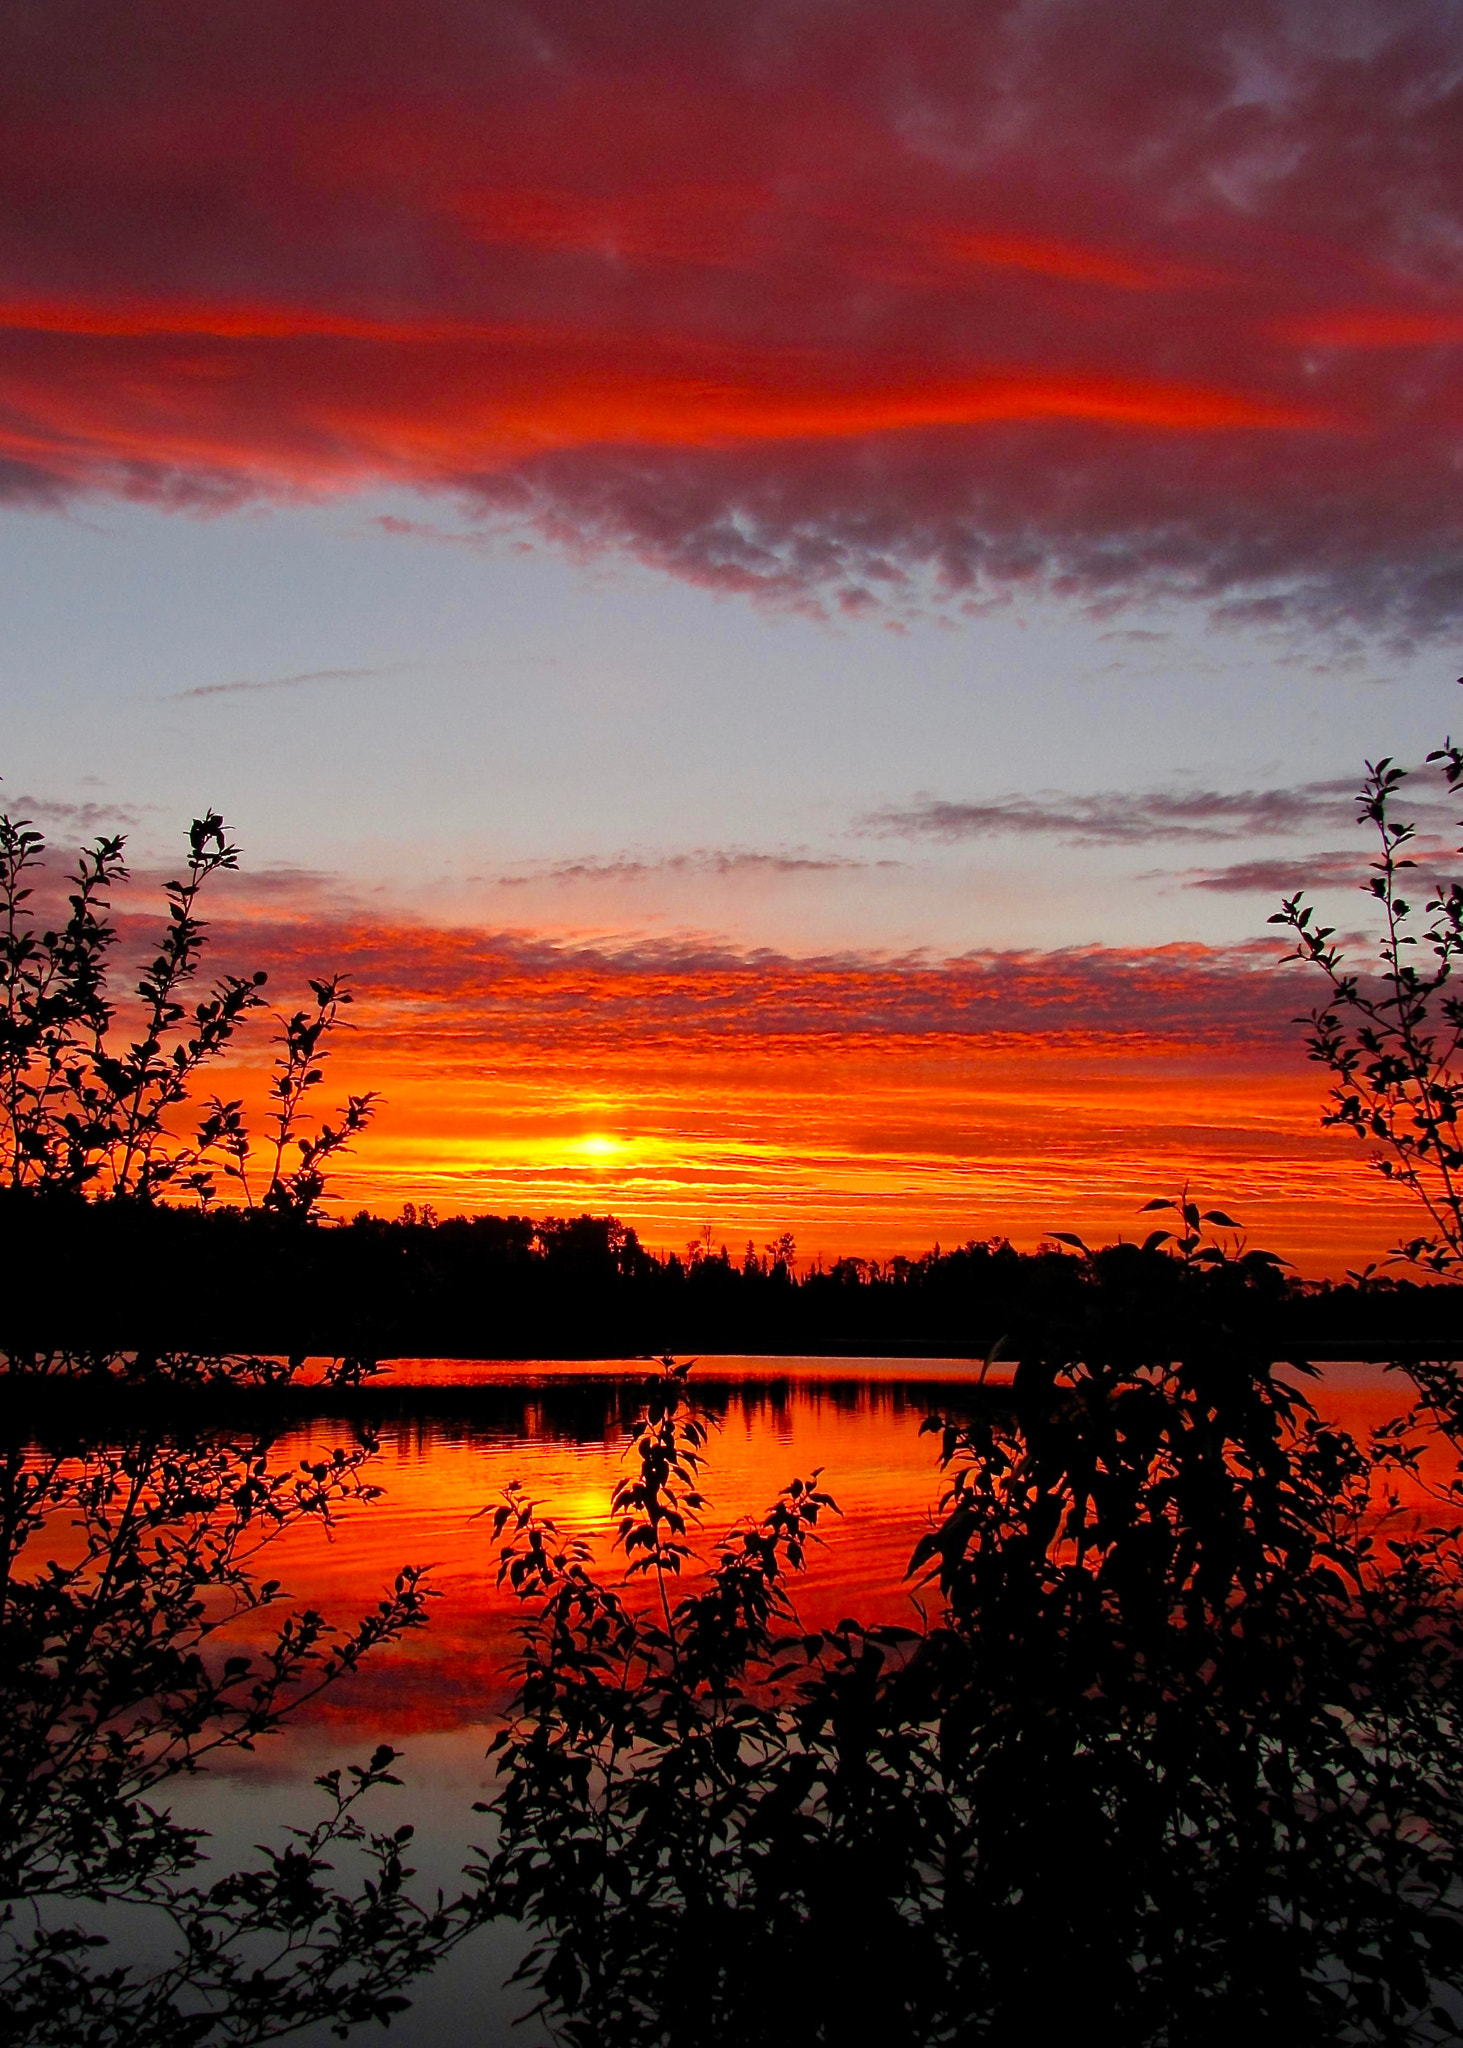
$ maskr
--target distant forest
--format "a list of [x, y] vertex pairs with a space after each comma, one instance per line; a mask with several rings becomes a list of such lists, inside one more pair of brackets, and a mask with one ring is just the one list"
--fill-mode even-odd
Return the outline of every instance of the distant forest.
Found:
[[365, 1213], [334, 1227], [238, 1209], [85, 1200], [0, 1190], [0, 1225], [8, 1272], [0, 1314], [0, 1347], [12, 1355], [49, 1350], [238, 1352], [343, 1356], [623, 1357], [670, 1352], [984, 1357], [998, 1344], [1005, 1358], [1078, 1346], [1095, 1327], [1124, 1330], [1135, 1348], [1228, 1330], [1279, 1357], [1454, 1355], [1463, 1326], [1463, 1287], [1373, 1275], [1340, 1285], [1298, 1281], [1259, 1254], [1191, 1264], [1154, 1244], [1018, 1252], [1000, 1238], [883, 1262], [848, 1258], [799, 1274], [788, 1265], [790, 1243], [734, 1253], [702, 1244], [659, 1258], [615, 1217], [380, 1218]]

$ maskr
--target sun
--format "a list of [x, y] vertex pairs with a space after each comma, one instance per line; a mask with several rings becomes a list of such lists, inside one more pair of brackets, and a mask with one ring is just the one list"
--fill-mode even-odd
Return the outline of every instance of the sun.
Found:
[[606, 1133], [587, 1133], [577, 1141], [577, 1149], [587, 1158], [597, 1160], [608, 1160], [618, 1157], [624, 1149], [622, 1141], [616, 1137]]

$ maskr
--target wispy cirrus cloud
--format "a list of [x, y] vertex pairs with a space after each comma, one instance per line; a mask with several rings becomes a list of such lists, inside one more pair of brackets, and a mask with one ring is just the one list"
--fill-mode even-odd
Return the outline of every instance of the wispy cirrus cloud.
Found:
[[[1369, 889], [1378, 870], [1375, 859], [1368, 855], [1333, 850], [1280, 857], [1261, 857], [1210, 869], [1191, 871], [1180, 878], [1185, 888], [1228, 894], [1288, 894], [1301, 889], [1310, 897], [1318, 891], [1345, 888]], [[1414, 871], [1410, 885], [1404, 880], [1402, 887], [1415, 902], [1423, 894], [1430, 895], [1434, 879], [1457, 872], [1457, 853], [1450, 844], [1417, 840], [1406, 850]]]
[[568, 548], [623, 551], [697, 583], [804, 608], [992, 605], [1043, 588], [1104, 616], [1126, 603], [1184, 597], [1232, 621], [1419, 637], [1453, 632], [1463, 614], [1463, 530], [1454, 471], [1463, 331], [1463, 91], [1453, 10], [1432, 0], [1361, 0], [1349, 10], [1262, 0], [1031, 9], [925, 0], [831, 11], [780, 0], [745, 8], [589, 10], [571, 0], [424, 0], [408, 21], [376, 0], [323, 0], [285, 30], [236, 0], [210, 10], [206, 36], [177, 0], [96, 0], [81, 64], [65, 10], [11, 8], [0, 24], [0, 491], [48, 502], [101, 491], [187, 509], [393, 483], [417, 488], [487, 529], [527, 522]]
[[658, 853], [630, 853], [527, 864], [523, 870], [496, 877], [498, 888], [522, 888], [537, 884], [634, 883], [669, 877], [770, 879], [895, 868], [905, 863], [889, 859], [870, 861], [846, 855], [795, 850], [760, 851], [741, 848], [706, 848]]
[[379, 676], [387, 671], [378, 666], [347, 666], [296, 672], [276, 677], [234, 679], [193, 686], [170, 694], [172, 702], [294, 690], [320, 684], [360, 680]]
[[956, 800], [930, 796], [868, 813], [857, 822], [859, 830], [874, 836], [954, 843], [991, 837], [1044, 837], [1079, 846], [1130, 846], [1297, 835], [1321, 823], [1332, 826], [1346, 814], [1356, 786], [1354, 778], [1315, 781], [1281, 787], [1227, 791], [1187, 787], [1071, 794], [1058, 792], [1008, 793], [982, 800]]
[[1184, 888], [1223, 894], [1255, 894], [1277, 897], [1301, 889], [1312, 895], [1316, 890], [1367, 887], [1374, 869], [1369, 857], [1352, 852], [1332, 850], [1283, 858], [1265, 857], [1233, 863], [1221, 867], [1188, 872], [1180, 878]]
[[134, 829], [143, 822], [145, 811], [139, 808], [87, 799], [80, 801], [23, 792], [7, 799], [0, 788], [0, 808], [17, 821], [25, 818], [49, 832], [58, 830], [84, 837]]

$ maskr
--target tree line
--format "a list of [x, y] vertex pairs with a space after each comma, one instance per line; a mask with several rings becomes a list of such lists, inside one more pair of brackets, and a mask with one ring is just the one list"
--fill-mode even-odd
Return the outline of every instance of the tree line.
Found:
[[1125, 1321], [1180, 1334], [1191, 1320], [1264, 1335], [1280, 1352], [1315, 1357], [1442, 1352], [1458, 1339], [1463, 1289], [1392, 1272], [1304, 1286], [1275, 1261], [1247, 1257], [1231, 1232], [1227, 1265], [1187, 1264], [1153, 1243], [1128, 1242], [1086, 1252], [1052, 1245], [1024, 1254], [1000, 1238], [888, 1261], [845, 1259], [799, 1272], [752, 1249], [654, 1255], [614, 1217], [387, 1219], [363, 1213], [339, 1226], [298, 1225], [243, 1208], [46, 1198], [0, 1190], [0, 1224], [12, 1277], [0, 1309], [0, 1342], [15, 1369], [84, 1370], [115, 1353], [193, 1352], [344, 1357], [636, 1357], [672, 1352], [984, 1357], [999, 1341], [1008, 1360], [1087, 1322]]

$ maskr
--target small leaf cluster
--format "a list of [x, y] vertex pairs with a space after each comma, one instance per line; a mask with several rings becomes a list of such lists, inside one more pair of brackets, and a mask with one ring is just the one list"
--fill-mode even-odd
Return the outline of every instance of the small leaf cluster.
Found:
[[[1283, 1269], [1289, 1262], [1274, 1252], [1250, 1245], [1242, 1225], [1222, 1209], [1203, 1210], [1191, 1196], [1187, 1182], [1176, 1197], [1156, 1197], [1144, 1203], [1138, 1213], [1172, 1212], [1178, 1228], [1156, 1228], [1147, 1233], [1135, 1250], [1145, 1258], [1162, 1251], [1174, 1263], [1181, 1281], [1193, 1284], [1204, 1271], [1223, 1274], [1231, 1283], [1252, 1284]], [[1113, 1263], [1115, 1252], [1128, 1250], [1126, 1246], [1093, 1249], [1077, 1233], [1057, 1229], [1048, 1234], [1054, 1242], [1077, 1250], [1090, 1276], [1098, 1280]]]
[[[264, 1212], [306, 1221], [319, 1214], [329, 1160], [346, 1149], [369, 1123], [378, 1097], [374, 1090], [348, 1096], [337, 1123], [322, 1121], [317, 1131], [300, 1134], [310, 1092], [325, 1080], [326, 1039], [341, 1023], [340, 1012], [354, 1000], [339, 974], [309, 982], [315, 1006], [282, 1019], [269, 1093], [273, 1106], [267, 1118], [269, 1130], [264, 1188], [257, 1204]], [[256, 1207], [255, 1185], [251, 1172], [252, 1141], [245, 1122], [242, 1099], [225, 1101], [214, 1095], [197, 1132], [200, 1158], [217, 1157], [227, 1178], [236, 1183], [247, 1207]]]

